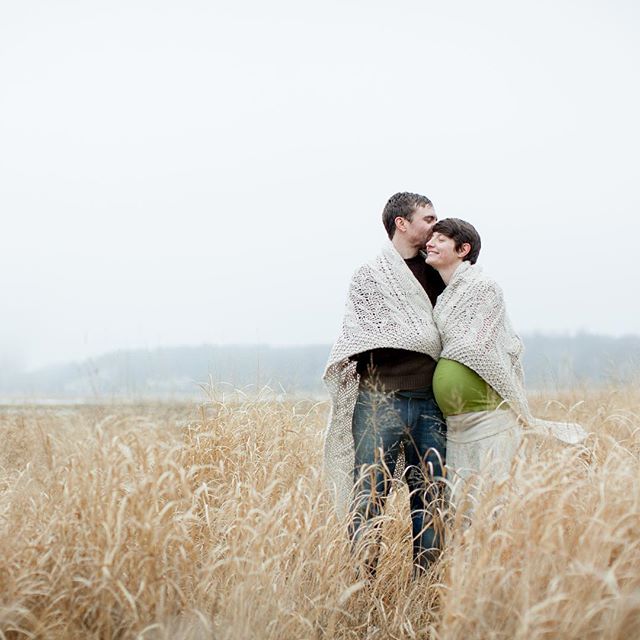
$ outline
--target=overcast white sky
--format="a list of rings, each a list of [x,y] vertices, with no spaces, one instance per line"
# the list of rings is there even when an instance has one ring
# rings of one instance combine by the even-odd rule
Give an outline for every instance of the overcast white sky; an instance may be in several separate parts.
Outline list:
[[[615,335],[639,332],[638,284],[640,104],[640,8],[633,0],[512,2],[491,0],[431,1],[215,2],[8,0],[0,4],[0,353],[29,366],[94,355],[115,348],[203,343],[247,343],[294,344],[332,342],[338,330],[349,278],[355,266],[377,252],[385,238],[379,215],[390,194],[403,190],[422,192],[434,201],[439,217],[458,216],[473,222],[484,238],[480,262],[503,286],[514,324],[520,332],[584,330]]]

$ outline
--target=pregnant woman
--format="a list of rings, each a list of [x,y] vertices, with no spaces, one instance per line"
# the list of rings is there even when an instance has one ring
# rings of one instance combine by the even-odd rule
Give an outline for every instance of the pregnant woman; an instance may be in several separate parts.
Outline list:
[[[447,467],[454,476],[452,500],[455,504],[456,485],[488,464],[496,481],[505,477],[527,427],[540,434],[553,436],[567,443],[578,443],[587,435],[579,425],[538,420],[531,415],[526,398],[521,357],[523,349],[521,340],[513,329],[506,312],[501,288],[475,264],[481,248],[480,236],[472,225],[460,219],[450,218],[437,222],[433,229],[433,236],[427,244],[427,262],[438,271],[446,286],[434,308],[434,319],[442,339],[442,352],[433,377],[433,392],[447,422]]]

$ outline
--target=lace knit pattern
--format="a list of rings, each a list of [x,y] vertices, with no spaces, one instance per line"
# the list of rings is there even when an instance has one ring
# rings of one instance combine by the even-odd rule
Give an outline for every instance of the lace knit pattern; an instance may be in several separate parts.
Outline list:
[[[335,492],[337,509],[340,515],[346,514],[353,485],[354,445],[352,430],[352,419],[358,391],[359,379],[354,362],[349,357],[361,352],[379,348],[393,348],[409,350],[429,355],[437,360],[441,349],[440,337],[433,321],[431,303],[427,294],[390,241],[375,259],[356,270],[351,280],[341,333],[332,349],[323,378],[330,395],[331,411],[325,436],[324,453],[325,476]]]
[[[578,443],[586,437],[586,433],[580,425],[539,420],[531,415],[526,397],[522,363],[523,343],[513,329],[507,314],[501,288],[477,266],[464,261],[456,270],[450,282],[438,299],[434,309],[433,316],[441,337],[443,347],[441,357],[457,361],[470,368],[483,378],[510,406],[527,426],[544,435],[550,435],[568,443]]]

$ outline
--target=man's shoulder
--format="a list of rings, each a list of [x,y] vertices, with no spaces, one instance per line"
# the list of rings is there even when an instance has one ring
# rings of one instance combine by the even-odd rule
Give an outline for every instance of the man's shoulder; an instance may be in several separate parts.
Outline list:
[[[358,279],[362,277],[370,274],[372,270],[371,264],[367,262],[362,264],[355,268],[352,274],[352,279]]]
[[[352,278],[361,277],[365,277],[369,276],[373,273],[379,269],[381,260],[384,252],[379,252],[379,253],[371,257],[367,260],[355,268],[352,274]]]

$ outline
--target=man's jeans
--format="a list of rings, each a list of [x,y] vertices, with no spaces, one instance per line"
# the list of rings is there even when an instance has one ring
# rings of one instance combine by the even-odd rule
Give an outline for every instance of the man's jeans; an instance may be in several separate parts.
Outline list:
[[[405,462],[405,476],[409,487],[412,524],[414,561],[417,566],[426,567],[437,555],[442,546],[442,534],[437,531],[432,518],[434,508],[441,505],[444,493],[441,482],[446,444],[446,423],[435,401],[431,388],[425,390],[386,392],[360,390],[355,407],[352,426],[355,446],[354,476],[356,495],[353,509],[352,540],[357,544],[366,528],[367,521],[381,513],[391,485],[401,444],[403,445]]]

